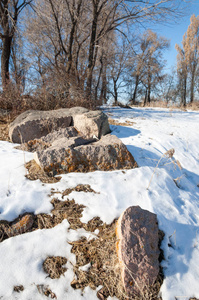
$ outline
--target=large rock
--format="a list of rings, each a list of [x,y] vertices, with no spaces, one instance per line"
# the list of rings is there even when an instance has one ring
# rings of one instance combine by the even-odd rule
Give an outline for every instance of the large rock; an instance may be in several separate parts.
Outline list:
[[[9,136],[12,142],[17,143],[23,143],[27,142],[31,140],[38,139],[50,133],[51,131],[56,130],[62,127],[67,127],[71,125],[72,119],[71,115],[68,110],[64,111],[63,110],[47,111],[38,111],[30,110],[32,111],[27,111],[18,116],[11,124],[9,130]]]
[[[68,109],[62,109],[50,111],[35,111],[33,110],[27,111],[18,116],[10,125],[9,132],[9,136],[12,142],[19,143],[25,143],[31,140],[38,139],[42,137],[47,135],[53,131],[56,131],[61,128],[65,128],[73,125],[86,137],[90,138],[94,136],[99,138],[104,135],[110,132],[107,116],[103,112],[99,111],[88,111],[88,109],[81,107],[76,107]]]
[[[37,139],[31,140],[18,146],[16,146],[17,149],[25,151],[33,152],[46,149],[47,148],[51,147],[54,142],[61,139],[66,139],[72,137],[77,137],[79,134],[77,130],[72,126],[66,128],[62,128],[56,131],[53,131],[47,135],[42,137],[39,139]]]
[[[82,114],[77,114],[73,115],[73,123],[75,128],[82,133],[85,137],[90,138],[94,136],[95,136],[100,139],[102,137],[101,136],[105,135],[110,132],[110,130],[107,116],[102,112],[102,111],[99,110],[95,111],[90,111],[81,115]]]
[[[80,138],[70,138],[66,140],[57,141],[50,147],[45,150],[35,152],[34,160],[49,174],[53,175],[71,172],[86,172],[98,170],[109,171],[109,170],[128,169],[138,167],[133,157],[126,147],[116,136],[111,135],[107,135],[102,137],[99,141],[95,142],[91,140],[87,140]]]
[[[146,210],[141,209],[139,206],[132,206],[125,210],[118,220],[117,225],[116,232],[118,240],[117,245],[117,250],[119,258],[123,283],[126,292],[129,297],[133,297],[143,295],[155,281],[159,272],[159,255],[158,240],[159,242],[158,233],[158,224],[156,215]]]

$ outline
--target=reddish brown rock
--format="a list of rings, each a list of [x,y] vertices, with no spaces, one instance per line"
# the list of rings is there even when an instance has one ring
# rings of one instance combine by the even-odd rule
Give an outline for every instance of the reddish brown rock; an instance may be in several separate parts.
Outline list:
[[[121,267],[121,273],[124,287],[126,292],[130,297],[143,295],[144,291],[150,287],[155,281],[159,272],[159,255],[158,240],[159,242],[158,233],[158,224],[156,215],[146,210],[141,209],[139,206],[132,206],[125,210],[123,214],[120,217],[117,224],[116,232],[118,240],[117,247],[117,251]]]
[[[26,214],[28,215],[24,215],[21,219],[16,222],[15,222],[8,228],[6,228],[6,234],[10,237],[18,235],[26,232],[32,228],[34,221],[34,216],[30,214]]]

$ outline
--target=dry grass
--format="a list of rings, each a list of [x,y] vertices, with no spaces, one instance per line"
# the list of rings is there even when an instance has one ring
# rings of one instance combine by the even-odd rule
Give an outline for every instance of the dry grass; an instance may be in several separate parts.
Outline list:
[[[5,141],[10,141],[9,136],[9,125],[11,121],[10,118],[10,116],[6,110],[0,109],[0,140]]]
[[[194,111],[198,111],[199,109],[199,101],[196,101],[192,103],[187,105],[187,109],[193,110]]]
[[[3,141],[10,141],[8,133],[9,131],[9,124],[2,124],[0,120],[0,140]]]
[[[128,120],[124,122],[120,122],[111,118],[109,118],[108,121],[110,125],[123,126],[134,126],[132,125],[136,124],[136,122],[130,121],[128,121]]]
[[[35,221],[30,231],[46,228],[52,228],[63,221],[65,219],[67,219],[70,225],[70,229],[74,229],[83,228],[88,231],[93,232],[98,228],[98,232],[95,239],[89,240],[82,238],[78,241],[71,242],[72,248],[72,253],[76,255],[76,265],[73,266],[74,268],[75,279],[71,282],[71,286],[76,289],[83,289],[88,286],[95,290],[98,286],[103,286],[97,293],[97,297],[102,300],[106,299],[110,296],[114,296],[121,300],[131,299],[131,297],[126,296],[121,279],[121,272],[116,249],[116,235],[115,231],[116,223],[116,219],[112,224],[108,225],[102,222],[99,217],[94,218],[87,223],[81,222],[82,213],[85,207],[85,206],[77,204],[74,200],[58,200],[57,198],[53,198],[51,202],[53,206],[53,208],[50,215],[45,214],[41,214],[34,216]],[[67,263],[67,259],[63,257],[47,257],[43,264],[44,271],[53,279],[59,277],[66,272],[66,268],[63,265]],[[140,300],[156,300],[162,281],[162,275],[160,273],[158,278],[154,285],[148,289],[144,289],[144,297],[136,296],[132,299]],[[73,191],[82,192],[86,192],[97,193],[88,185],[82,185],[80,184],[73,188],[69,188],[61,192],[52,188],[50,196],[59,193],[62,199]],[[48,297],[55,298],[56,296],[47,286],[39,285],[37,290]],[[81,267],[89,264],[88,270],[83,270]],[[5,223],[11,225],[5,221],[0,221]],[[159,239],[162,240],[163,234]]]
[[[108,225],[104,223],[100,228],[100,231],[96,238],[89,240],[83,238],[78,241],[72,242],[72,251],[76,256],[76,264],[74,267],[74,271],[76,278],[72,281],[71,286],[76,289],[83,289],[87,286],[93,289],[95,289],[100,286],[104,286],[98,291],[97,295],[99,299],[107,299],[109,296],[116,297],[120,300],[132,299],[137,300],[153,300],[160,299],[158,295],[163,279],[162,269],[161,268],[156,282],[151,287],[143,287],[142,291],[142,295],[135,295],[132,297],[126,294],[122,283],[120,266],[116,250],[116,244],[117,240],[115,232],[116,219],[112,224]],[[86,265],[88,265],[88,269],[84,272],[81,268]],[[162,237],[161,235],[160,240],[161,242]]]
[[[44,271],[48,274],[51,279],[56,279],[61,277],[67,270],[63,265],[65,265],[67,263],[67,259],[64,257],[56,256],[58,257],[47,257],[43,263],[43,267]]]
[[[13,291],[19,293],[23,291],[24,289],[25,288],[21,285],[19,286],[14,286]]]
[[[57,299],[57,298],[56,294],[52,292],[50,288],[46,285],[40,284],[42,285],[38,285],[36,286],[40,294],[44,295],[49,298],[53,299]]]
[[[34,161],[36,160],[32,160],[25,164],[26,169],[28,170],[28,174],[24,176],[30,180],[35,180],[39,179],[41,182],[46,183],[55,183],[59,181],[60,181],[61,177],[59,176],[55,177],[51,177],[47,175],[47,173]]]
[[[180,170],[182,170],[182,166],[181,166],[180,162],[173,157],[175,152],[175,148],[174,150],[173,148],[169,150],[162,154],[162,155],[158,161],[156,167],[155,167],[149,182],[147,189],[148,190],[152,181],[153,177],[155,174],[158,167],[164,158],[166,158],[166,160],[163,165],[165,166],[171,164],[173,164],[174,169],[176,169],[177,166]],[[174,179],[175,184],[177,185],[179,180],[181,179],[179,178],[175,178],[177,179]]]
[[[96,238],[97,239],[87,240],[85,237],[79,240],[71,243],[72,247],[72,251],[76,256],[76,264],[74,267],[74,271],[76,278],[71,282],[71,286],[76,289],[83,289],[87,286],[95,290],[98,286],[102,285],[103,287],[97,294],[99,299],[105,299],[109,296],[115,296],[119,299],[126,299],[126,297],[121,280],[120,273],[120,269],[117,255],[116,250],[116,237],[115,230],[116,220],[110,225],[104,224],[100,227],[100,231]],[[80,268],[87,264],[91,264],[87,271],[84,271]]]

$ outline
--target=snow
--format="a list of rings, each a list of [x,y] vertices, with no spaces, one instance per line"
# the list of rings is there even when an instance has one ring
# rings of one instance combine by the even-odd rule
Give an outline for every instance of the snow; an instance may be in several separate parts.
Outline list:
[[[164,252],[165,259],[162,263],[165,276],[160,294],[164,300],[183,299],[187,300],[191,297],[199,297],[199,287],[198,283],[199,273],[199,186],[199,132],[199,112],[163,109],[159,108],[140,108],[126,109],[106,106],[102,109],[112,118],[121,123],[128,121],[135,123],[127,126],[111,125],[112,133],[120,138],[137,161],[139,168],[130,170],[107,172],[94,172],[85,174],[73,173],[63,175],[60,182],[52,184],[42,184],[39,180],[31,181],[25,178],[26,170],[23,163],[33,159],[33,154],[14,149],[16,145],[6,142],[0,141],[0,220],[6,220],[11,221],[24,212],[43,213],[50,213],[52,207],[50,194],[51,188],[60,191],[74,187],[78,184],[90,184],[91,188],[99,193],[72,192],[67,198],[75,199],[76,203],[85,205],[86,207],[83,212],[82,221],[87,222],[94,217],[99,216],[104,222],[109,223],[119,216],[128,206],[137,205],[157,214],[160,229],[164,231],[165,235],[162,245]],[[74,290],[69,284],[74,278],[73,267],[75,256],[70,252],[71,246],[68,242],[77,240],[82,236],[89,238],[97,237],[97,231],[93,234],[89,233],[84,230],[70,230],[66,220],[52,229],[44,229],[10,238],[0,243],[0,271],[1,275],[0,286],[0,299],[47,299],[37,290],[37,285],[47,285],[57,295],[57,299],[97,299],[96,292],[87,287],[83,293],[79,290]],[[67,272],[57,280],[48,279],[42,268],[42,263],[48,255],[55,256],[63,256],[67,258]],[[20,293],[13,292],[13,286],[24,285],[24,291]],[[164,155],[169,149],[176,149],[173,158],[169,158]],[[82,268],[87,269],[89,264]],[[61,195],[55,194],[61,199]]]

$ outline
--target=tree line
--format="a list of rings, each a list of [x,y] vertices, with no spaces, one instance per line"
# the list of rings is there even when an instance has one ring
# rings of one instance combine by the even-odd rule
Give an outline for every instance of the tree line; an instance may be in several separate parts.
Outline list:
[[[169,48],[169,41],[151,30],[139,30],[140,26],[147,26],[151,23],[166,22],[182,15],[184,1],[172,0],[135,1],[128,0],[0,0],[0,36],[1,74],[1,97],[5,103],[6,97],[28,94],[35,100],[40,99],[39,104],[43,103],[43,108],[53,108],[59,106],[71,106],[80,104],[92,107],[105,103],[112,98],[116,105],[120,99],[124,98],[133,105],[142,99],[145,106],[153,99],[163,99],[167,101],[179,99],[184,106],[189,98],[192,103],[197,89],[198,69],[198,39],[199,17],[192,16],[190,25],[183,38],[182,47],[176,45],[177,53],[177,62],[176,77],[164,73],[165,62],[163,58],[164,51]]]

